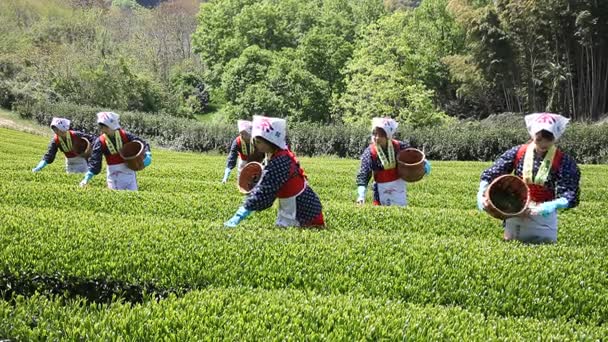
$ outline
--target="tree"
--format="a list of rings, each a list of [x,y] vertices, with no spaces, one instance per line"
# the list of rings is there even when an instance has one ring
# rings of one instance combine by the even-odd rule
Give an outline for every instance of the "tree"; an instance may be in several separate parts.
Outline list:
[[[192,71],[179,71],[174,73],[171,79],[171,92],[173,96],[175,96],[178,108],[176,112],[183,116],[189,117],[195,114],[202,113],[207,107],[209,103],[209,92],[200,74]]]
[[[360,28],[376,20],[385,13],[382,4],[374,0],[316,0],[312,1],[292,0],[276,1],[220,0],[202,6],[199,16],[199,25],[193,39],[193,45],[208,68],[206,80],[225,91],[232,116],[239,116],[237,112],[248,113],[254,110],[277,111],[266,107],[259,100],[252,98],[254,94],[279,107],[281,116],[289,115],[298,121],[330,121],[330,98],[336,98],[344,89],[344,77],[342,70],[352,54],[355,37]]]
[[[222,80],[222,88],[229,102],[229,107],[228,111],[233,118],[249,118],[253,115],[264,113],[281,117],[289,116],[293,121],[327,121],[329,110],[329,87],[327,83],[306,70],[303,62],[297,58],[297,54],[295,50],[286,49],[279,52],[266,50],[254,45],[244,50],[240,57],[231,61],[226,67]]]
[[[352,60],[348,62],[345,70],[346,78],[346,89],[335,105],[335,114],[344,120],[352,122],[365,121],[374,116],[388,116],[417,125],[433,124],[445,117],[436,107],[434,89],[440,88],[448,69],[441,63],[441,57],[450,53],[454,44],[444,44],[459,36],[450,34],[451,30],[431,29],[427,21],[422,20],[429,12],[417,15],[410,11],[398,11],[368,27],[357,44]],[[427,118],[421,115],[423,107],[426,112]],[[437,27],[443,28],[444,22]]]
[[[608,110],[608,99],[605,95],[608,91],[608,2],[588,0],[568,2],[558,0],[536,1],[511,1],[505,0],[485,1],[450,0],[450,10],[467,31],[469,58],[483,74],[485,79],[491,86],[491,94],[504,94],[498,107],[513,111],[557,111],[577,119],[595,120]]]
[[[328,82],[330,88],[337,94],[343,93],[344,88],[342,70],[349,59],[352,55],[353,49],[353,44],[347,41],[344,37],[336,35],[323,28],[318,27],[309,31],[303,38],[298,48],[299,53],[307,70],[319,78]]]

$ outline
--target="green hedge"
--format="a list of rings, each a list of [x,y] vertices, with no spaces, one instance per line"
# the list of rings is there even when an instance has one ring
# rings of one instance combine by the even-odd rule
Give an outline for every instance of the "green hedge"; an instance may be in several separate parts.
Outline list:
[[[583,165],[582,204],[577,208],[560,214],[559,244],[538,246],[502,242],[500,222],[474,209],[478,177],[486,162],[435,162],[433,173],[423,181],[409,185],[409,208],[356,207],[354,203],[357,160],[331,158],[301,158],[311,183],[323,202],[328,227],[323,231],[274,228],[276,209],[259,212],[236,229],[221,229],[223,221],[232,215],[242,198],[233,185],[220,183],[225,157],[157,150],[153,167],[138,173],[139,192],[107,192],[103,177],[96,177],[86,189],[78,188],[79,176],[66,174],[60,165],[52,165],[40,173],[28,172],[45,148],[47,138],[0,128],[0,172],[3,176],[0,209],[0,292],[8,301],[0,301],[0,336],[18,340],[80,340],[92,335],[99,339],[156,340],[160,339],[189,340],[197,336],[258,340],[267,335],[300,340],[320,331],[319,339],[358,340],[369,336],[371,340],[397,340],[400,332],[414,340],[492,340],[529,340],[537,336],[557,340],[597,340],[606,335],[608,311],[608,254],[606,166]],[[174,289],[177,294],[156,302],[156,289]],[[30,296],[35,291],[55,299]]]
[[[273,341],[305,340],[310,341],[368,341],[387,340],[440,341],[461,340],[484,341],[527,341],[539,339],[561,341],[600,341],[608,332],[608,328],[578,324],[561,320],[543,320],[515,317],[488,316],[457,307],[424,305],[416,305],[397,300],[390,301],[351,295],[328,295],[290,290],[271,290],[239,288],[211,288],[192,292],[183,297],[171,297],[162,301],[147,301],[141,304],[117,303],[110,305],[88,305],[84,300],[69,300],[59,297],[34,296],[30,298],[16,297],[13,304],[0,301],[0,329],[6,337],[19,341],[60,340],[78,341],[82,340],[175,341],[205,340],[250,341],[268,340]]]
[[[413,145],[424,150],[430,160],[471,160],[482,161],[493,160],[509,148],[527,141],[529,136],[525,130],[522,117],[512,114],[506,119],[492,119],[482,122],[462,122],[448,126],[412,129],[401,127],[398,138],[409,141]],[[135,112],[121,112],[121,122],[123,126],[134,133],[152,140],[161,146],[177,150],[212,151],[226,153],[237,132],[236,125],[206,123],[164,115]],[[307,123],[290,124],[289,137],[292,148],[301,156],[334,155],[340,157],[358,158],[369,142],[369,128],[338,125],[323,125]],[[598,125],[572,123],[558,145],[580,163],[608,163],[608,124]],[[16,104],[15,108],[24,118],[31,118],[44,125],[49,124],[53,116],[67,117],[72,120],[74,128],[96,133],[97,129],[95,122],[95,113],[109,109],[77,105],[68,103],[40,103],[33,105]]]
[[[70,208],[19,208],[14,205],[15,198],[10,198],[14,214],[0,229],[6,243],[0,254],[0,270],[3,278],[17,279],[8,284],[30,284],[23,274],[43,276],[56,275],[61,284],[77,287],[69,278],[105,279],[112,284],[155,284],[157,288],[188,289],[240,286],[270,290],[291,289],[328,295],[358,295],[387,300],[402,300],[413,303],[459,307],[489,315],[543,319],[558,319],[598,326],[605,325],[608,312],[608,281],[601,271],[607,267],[606,254],[599,245],[578,247],[564,243],[553,246],[528,247],[520,244],[506,244],[495,238],[457,237],[450,232],[451,227],[472,232],[480,227],[486,231],[474,234],[491,234],[490,217],[468,215],[460,211],[428,211],[413,214],[411,219],[401,219],[403,213],[366,210],[358,213],[349,212],[352,205],[340,207],[332,203],[332,227],[339,227],[326,233],[269,229],[273,219],[265,213],[246,223],[240,231],[219,230],[217,220],[160,219],[161,215],[150,216],[122,214],[120,231],[108,223],[115,214],[74,211]],[[439,224],[425,223],[407,231],[361,231],[383,217],[394,226],[412,227],[423,215],[435,215]],[[112,193],[71,191],[71,198],[67,191],[57,191],[57,198],[68,198],[70,202],[93,203],[89,200],[96,195],[107,204]],[[153,212],[155,192],[139,203],[134,195],[116,202],[116,208],[145,205],[144,213]],[[205,213],[215,209],[216,217],[229,217],[229,211],[215,206],[209,209],[191,210],[191,216],[208,217]],[[32,199],[41,205],[52,202],[51,195]],[[70,211],[79,219],[79,227],[71,227]],[[198,198],[201,203],[212,203],[215,194]],[[467,221],[454,222],[453,216],[473,217]],[[175,212],[188,210],[187,203],[176,208]],[[601,231],[601,222],[593,227]]]
[[[216,150],[226,152],[232,140],[236,134],[236,128],[228,127],[227,125],[207,124],[183,118],[178,118],[162,114],[155,114],[139,112],[119,112],[121,125],[131,132],[153,141],[161,146],[177,150],[209,151]],[[112,110],[107,108],[95,107],[65,103],[38,103],[33,105],[17,104],[14,108],[23,118],[32,119],[43,125],[49,125],[54,116],[69,118],[72,122],[72,128],[82,130],[92,133],[99,133],[95,118],[98,112]]]

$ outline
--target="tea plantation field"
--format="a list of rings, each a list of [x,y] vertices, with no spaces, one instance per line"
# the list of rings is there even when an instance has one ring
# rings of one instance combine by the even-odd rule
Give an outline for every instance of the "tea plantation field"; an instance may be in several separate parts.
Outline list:
[[[608,330],[608,166],[582,166],[582,201],[578,208],[560,214],[558,245],[536,246],[503,242],[500,222],[476,210],[475,199],[480,172],[490,163],[468,162],[434,162],[431,176],[409,187],[409,208],[358,207],[354,204],[358,161],[332,158],[300,158],[312,186],[323,201],[327,230],[275,229],[276,208],[256,213],[237,228],[225,229],[222,225],[242,202],[232,174],[230,184],[221,185],[225,157],[153,149],[153,165],[138,174],[139,193],[107,191],[104,170],[85,190],[77,187],[82,175],[65,175],[62,156],[38,174],[30,172],[44,154],[48,138],[0,128],[0,338],[15,340],[240,340],[538,340],[606,340]]]

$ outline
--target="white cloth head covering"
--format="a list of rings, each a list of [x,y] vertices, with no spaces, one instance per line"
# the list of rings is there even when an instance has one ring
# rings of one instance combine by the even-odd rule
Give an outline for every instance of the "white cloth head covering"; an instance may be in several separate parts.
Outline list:
[[[251,134],[252,130],[252,122],[247,120],[238,120],[237,123],[238,128],[239,132],[245,131]]]
[[[112,130],[116,130],[120,128],[119,121],[119,115],[113,112],[100,112],[98,113],[97,114],[97,123],[101,123],[107,126]]]
[[[533,113],[525,116],[525,120],[527,129],[531,137],[534,138],[536,134],[542,130],[545,130],[552,133],[557,141],[564,132],[568,123],[571,120],[558,114],[548,113]]]
[[[53,117],[50,125],[51,127],[55,127],[61,131],[65,132],[69,130],[71,122],[70,120],[63,118]]]
[[[281,149],[287,149],[286,138],[286,120],[282,119],[255,115],[253,118],[252,127],[252,137],[261,137],[267,140],[275,145]]]
[[[390,118],[384,118],[376,117],[372,119],[372,130],[376,128],[380,128],[384,130],[386,133],[388,139],[392,139],[397,130],[398,124],[394,119]]]

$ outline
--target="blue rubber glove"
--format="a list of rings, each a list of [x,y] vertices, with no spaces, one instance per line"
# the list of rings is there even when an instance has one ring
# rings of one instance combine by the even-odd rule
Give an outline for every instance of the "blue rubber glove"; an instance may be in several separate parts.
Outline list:
[[[222,183],[226,183],[228,179],[231,172],[231,169],[230,168],[226,168],[224,172],[224,176],[222,180]]]
[[[32,169],[32,172],[37,172],[43,169],[47,164],[47,162],[43,160],[41,160],[36,167]]]
[[[82,187],[85,187],[88,183],[94,176],[94,175],[91,171],[87,171],[84,178],[80,183],[81,188]]]
[[[357,188],[357,193],[358,195],[357,199],[357,203],[363,204],[365,201],[366,186],[360,185]]]
[[[225,228],[226,227],[235,227],[252,213],[252,211],[248,210],[241,206],[232,218],[224,223]]]
[[[485,181],[481,181],[479,187],[479,189],[477,195],[477,206],[479,211],[484,211],[484,205],[485,193],[489,185],[489,182]]]
[[[145,157],[143,161],[144,167],[146,167],[150,165],[152,161],[151,152],[149,151],[145,153]]]
[[[431,165],[429,161],[425,159],[424,167],[425,175],[426,175],[430,174],[431,170]]]
[[[568,208],[568,200],[565,198],[559,198],[554,200],[542,203],[533,211],[537,215],[541,215],[544,217],[548,216],[554,212],[558,209],[563,209]]]

